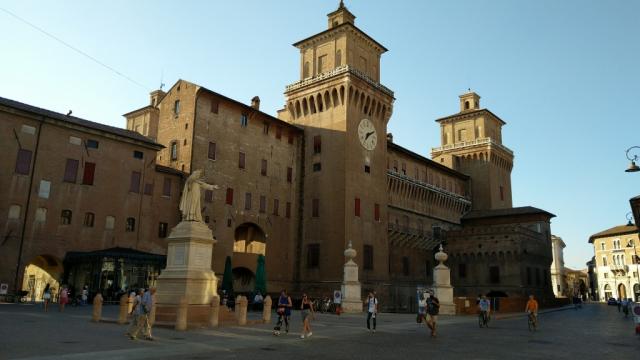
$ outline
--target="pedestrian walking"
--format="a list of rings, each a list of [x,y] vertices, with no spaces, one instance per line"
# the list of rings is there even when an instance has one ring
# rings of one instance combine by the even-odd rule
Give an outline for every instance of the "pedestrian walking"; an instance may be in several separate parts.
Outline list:
[[[434,296],[434,292],[430,292],[430,294],[426,301],[427,305],[427,318],[426,325],[430,328],[431,332],[431,337],[436,337],[436,332],[437,316],[439,312],[439,308],[440,306],[438,298]]]
[[[284,322],[286,334],[289,332],[289,318],[291,314],[292,302],[291,297],[287,294],[286,289],[283,289],[278,299],[276,311],[278,315],[277,325],[274,328],[274,335],[280,335],[281,328]]]
[[[129,329],[132,329],[129,334],[131,340],[136,340],[138,333],[142,330],[144,335],[146,339],[151,340],[151,339],[147,330],[148,314],[150,311],[143,302],[144,290],[140,289],[134,300],[133,313],[133,322],[132,320],[133,329],[131,325]]]
[[[303,295],[301,306],[301,311],[303,322],[303,327],[301,336],[302,340],[303,338],[312,336],[311,319],[315,317],[313,304],[306,294]]]
[[[622,310],[624,314],[625,318],[627,318],[629,313],[629,300],[626,298],[624,298],[621,303]]]
[[[619,297],[616,302],[617,306],[618,312],[621,312],[622,301],[623,300]]]
[[[81,297],[81,305],[87,305],[88,295],[88,289],[87,285],[85,285],[82,290]]]
[[[367,307],[367,328],[370,332],[375,333],[376,331],[376,320],[378,309],[378,300],[375,291],[370,291],[367,300],[365,300],[365,304]],[[370,325],[372,319],[373,321],[373,330]]]
[[[48,307],[52,297],[51,292],[50,284],[48,283],[47,283],[44,289],[43,293],[44,311],[47,312],[48,312]]]
[[[63,285],[60,291],[59,298],[59,310],[60,312],[64,312],[65,306],[69,301],[69,291],[66,285]]]
[[[261,311],[262,309],[264,299],[260,291],[257,291],[256,295],[254,296],[253,303],[254,311]]]
[[[151,330],[152,326],[150,317],[154,304],[154,295],[156,292],[156,288],[149,288],[144,294],[142,298],[143,313],[144,319],[144,333],[145,339],[149,340],[153,340]]]

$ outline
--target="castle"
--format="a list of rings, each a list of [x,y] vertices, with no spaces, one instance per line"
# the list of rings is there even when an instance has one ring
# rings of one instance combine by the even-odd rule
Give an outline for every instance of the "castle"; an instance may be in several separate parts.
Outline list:
[[[430,286],[436,246],[444,242],[456,296],[473,296],[490,292],[497,296],[524,297],[531,293],[543,298],[553,297],[549,269],[552,261],[550,219],[555,215],[533,207],[512,207],[511,175],[514,153],[503,144],[501,131],[506,122],[480,104],[480,95],[470,91],[459,96],[459,112],[436,120],[440,126],[441,146],[431,149],[431,160],[395,143],[386,128],[393,115],[394,92],[380,83],[380,59],[387,49],[355,25],[355,16],[342,4],[328,15],[328,29],[293,44],[300,52],[300,80],[285,87],[285,104],[275,117],[261,111],[258,96],[247,105],[188,81],[178,80],[169,90],[151,92],[149,105],[125,114],[128,130],[114,128],[0,98],[1,150],[10,155],[2,160],[0,219],[7,219],[0,248],[0,281],[37,293],[38,277],[47,277],[97,290],[117,292],[119,287],[152,284],[163,262],[153,257],[167,252],[162,238],[180,221],[177,206],[181,182],[189,172],[203,168],[206,182],[219,185],[221,189],[203,193],[203,216],[217,240],[213,258],[213,271],[222,274],[226,257],[232,258],[235,292],[252,291],[258,255],[265,255],[269,292],[283,288],[322,297],[341,287],[344,250],[350,241],[356,250],[363,290],[376,289],[385,309],[403,311],[414,307],[416,286]],[[42,198],[43,182],[51,195]],[[27,270],[34,265],[48,274]]]

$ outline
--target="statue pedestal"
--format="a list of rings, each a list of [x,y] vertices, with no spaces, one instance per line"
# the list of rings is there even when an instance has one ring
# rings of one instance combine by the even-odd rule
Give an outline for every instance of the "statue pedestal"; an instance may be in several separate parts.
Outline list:
[[[349,243],[349,248],[345,252],[345,256],[350,259],[345,263],[344,268],[343,282],[341,287],[342,297],[342,302],[341,304],[342,312],[347,313],[361,313],[363,310],[363,303],[361,297],[361,285],[358,280],[358,265],[353,260],[357,252],[352,247],[351,243]]]
[[[439,313],[445,315],[455,315],[455,305],[453,301],[453,288],[450,283],[450,269],[441,263],[434,268],[434,282],[433,286],[434,292],[434,296],[437,297],[440,303],[440,309]]]
[[[157,304],[156,317],[157,321],[170,324],[175,324],[179,304],[182,297],[187,299],[187,326],[207,325],[208,321],[211,299],[217,295],[217,278],[211,269],[212,253],[214,242],[212,232],[204,223],[196,221],[181,221],[172,231],[168,238],[167,265],[158,278],[157,285]]]
[[[446,315],[455,315],[455,305],[453,301],[453,288],[450,281],[450,269],[443,263],[448,259],[448,255],[443,252],[442,244],[440,247],[439,252],[435,254],[435,259],[440,262],[434,269],[434,282],[433,286],[434,290],[434,296],[438,298],[440,305],[439,313]]]

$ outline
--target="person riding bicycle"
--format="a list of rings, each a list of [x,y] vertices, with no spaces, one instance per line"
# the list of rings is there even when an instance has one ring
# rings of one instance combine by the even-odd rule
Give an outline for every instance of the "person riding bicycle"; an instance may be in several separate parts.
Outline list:
[[[483,295],[482,296],[478,303],[478,308],[485,324],[487,323],[489,318],[490,312],[490,301],[485,297],[487,296]]]
[[[535,300],[533,295],[530,295],[528,300],[526,304],[525,311],[529,316],[531,316],[534,323],[537,323],[538,306],[538,302]]]

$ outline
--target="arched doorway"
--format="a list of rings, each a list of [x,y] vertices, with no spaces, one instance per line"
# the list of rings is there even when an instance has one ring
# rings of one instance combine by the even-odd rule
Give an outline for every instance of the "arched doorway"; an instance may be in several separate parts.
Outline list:
[[[609,284],[605,284],[604,289],[604,298],[603,300],[605,301],[613,297],[612,294],[611,287]]]
[[[232,270],[233,278],[233,288],[235,293],[249,293],[254,291],[255,283],[255,276],[254,272],[247,268],[243,267],[237,267]]]
[[[621,298],[627,298],[626,288],[624,284],[619,284],[618,287],[618,297]]]
[[[61,260],[54,256],[46,254],[36,256],[31,260],[25,268],[23,278],[22,289],[29,292],[26,296],[30,301],[41,301],[44,289],[48,283],[55,297],[60,287],[60,283],[63,273],[64,268]]]

